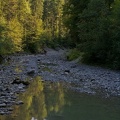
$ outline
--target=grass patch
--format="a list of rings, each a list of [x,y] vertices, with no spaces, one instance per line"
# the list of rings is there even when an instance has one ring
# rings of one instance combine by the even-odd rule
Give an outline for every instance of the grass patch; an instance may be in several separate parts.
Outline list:
[[[75,49],[70,50],[68,54],[67,55],[67,60],[71,61],[76,59],[80,57],[82,57],[83,53],[78,50],[79,49],[73,48]]]

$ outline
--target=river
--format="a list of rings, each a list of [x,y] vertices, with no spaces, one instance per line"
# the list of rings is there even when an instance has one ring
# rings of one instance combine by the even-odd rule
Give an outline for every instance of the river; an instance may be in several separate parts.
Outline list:
[[[18,106],[14,106],[14,110],[11,115],[4,116],[0,116],[0,120],[120,120],[120,98],[118,97],[114,97],[107,98],[103,97],[100,95],[90,95],[73,91],[68,87],[66,87],[66,83],[62,82],[43,81],[40,76],[38,76],[34,78],[34,79],[27,89],[27,91],[19,95],[19,99],[20,99],[25,102],[24,103],[23,105]]]

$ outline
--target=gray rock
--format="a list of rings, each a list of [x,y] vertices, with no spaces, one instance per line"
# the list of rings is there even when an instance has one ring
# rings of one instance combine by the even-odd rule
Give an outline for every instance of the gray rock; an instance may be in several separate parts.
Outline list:
[[[30,70],[32,71],[27,72],[27,75],[32,76],[36,75],[35,74],[35,70]]]
[[[0,104],[0,107],[6,107],[6,105],[7,104],[4,103]]]
[[[20,101],[16,102],[16,105],[19,105],[24,104],[23,101]]]

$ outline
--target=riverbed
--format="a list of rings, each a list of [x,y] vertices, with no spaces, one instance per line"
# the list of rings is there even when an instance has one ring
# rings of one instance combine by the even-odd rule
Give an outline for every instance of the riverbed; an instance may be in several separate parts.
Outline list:
[[[88,99],[92,97],[96,101],[100,100],[99,99],[95,97],[95,96],[98,96],[103,99],[108,99],[109,103],[113,105],[118,106],[117,110],[118,109],[120,104],[115,104],[116,102],[111,103],[109,100],[113,97],[116,97],[118,100],[120,96],[120,71],[115,71],[107,69],[104,69],[100,67],[97,67],[85,65],[80,63],[78,65],[78,60],[71,61],[67,61],[66,56],[66,54],[67,50],[63,50],[61,49],[57,51],[47,48],[47,53],[45,54],[29,55],[31,54],[19,54],[8,56],[4,64],[0,65],[0,92],[1,90],[0,97],[0,114],[4,116],[11,114],[13,114],[14,109],[13,106],[23,106],[27,100],[21,99],[23,98],[18,96],[25,93],[26,98],[31,93],[26,94],[28,90],[30,85],[34,83],[34,79],[37,77],[41,79],[42,83],[50,82],[52,84],[57,82],[65,86],[61,88],[67,88],[68,90],[67,94],[72,92],[77,96],[84,94],[83,101]],[[79,98],[77,98],[78,105],[79,107]],[[29,116],[34,118],[36,116],[32,115],[34,116]],[[33,89],[33,91],[36,91],[37,87],[36,89]],[[54,119],[53,116],[52,118],[48,118],[50,119]],[[89,96],[87,99],[86,95]],[[41,88],[37,89],[40,91],[39,89],[43,89]],[[46,119],[47,116],[43,118]],[[42,118],[41,118],[37,120],[41,120]],[[116,119],[118,118],[114,119],[112,120],[118,120]],[[0,120],[4,120],[3,118]],[[48,101],[50,98],[49,96]],[[58,120],[59,118],[55,119]],[[17,120],[16,117],[15,120]],[[32,99],[31,97],[30,100]]]

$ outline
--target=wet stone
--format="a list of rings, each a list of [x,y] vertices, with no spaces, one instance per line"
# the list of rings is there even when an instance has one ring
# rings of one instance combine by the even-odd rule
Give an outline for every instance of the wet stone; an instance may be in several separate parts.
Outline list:
[[[23,101],[20,101],[16,102],[16,105],[20,105],[24,104]]]
[[[7,112],[2,111],[0,111],[0,115],[3,115]]]
[[[27,72],[27,75],[32,76],[34,76],[35,72],[35,70],[30,70],[32,71]]]
[[[1,93],[1,96],[7,96],[7,94],[5,93]]]
[[[1,105],[0,103],[0,107],[4,107],[8,106],[4,103],[2,103]]]

